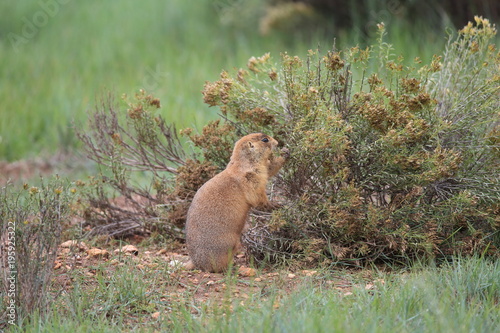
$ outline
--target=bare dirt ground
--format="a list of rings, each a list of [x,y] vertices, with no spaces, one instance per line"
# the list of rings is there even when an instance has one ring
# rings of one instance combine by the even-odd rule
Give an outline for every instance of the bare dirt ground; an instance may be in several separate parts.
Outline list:
[[[0,186],[5,186],[8,182],[15,183],[24,182],[47,176],[58,174],[66,174],[75,170],[79,170],[87,166],[90,162],[82,156],[69,153],[60,152],[49,156],[26,159],[11,162],[5,161],[0,161]]]
[[[148,271],[163,275],[156,283],[166,283],[173,294],[187,293],[197,302],[204,302],[210,300],[221,300],[229,294],[234,298],[239,298],[243,301],[256,294],[262,295],[266,293],[266,288],[279,288],[284,295],[294,291],[306,279],[313,280],[324,288],[333,289],[345,295],[349,295],[353,286],[352,279],[348,278],[349,273],[331,274],[325,275],[322,271],[300,269],[296,270],[281,269],[277,270],[249,268],[247,259],[243,253],[236,256],[233,270],[234,284],[228,286],[228,273],[210,273],[197,270],[185,270],[181,265],[189,259],[182,246],[174,252],[152,246],[144,247],[139,244],[115,245],[92,247],[83,242],[73,241],[66,241],[59,247],[59,253],[55,266],[55,276],[56,288],[71,289],[75,272],[86,277],[86,284],[92,285],[98,274],[97,266],[105,267],[109,274],[120,267],[126,266],[131,274]],[[367,282],[365,288],[370,288],[371,283]],[[365,276],[368,282],[371,277]],[[135,243],[132,238],[130,243]]]
[[[55,266],[51,290],[53,295],[71,295],[73,290],[78,287],[91,301],[97,315],[111,318],[123,316],[124,324],[130,328],[164,322],[171,324],[187,319],[185,313],[195,317],[204,318],[208,315],[220,316],[230,315],[235,311],[271,306],[275,309],[288,308],[290,300],[287,296],[299,290],[329,291],[348,298],[354,288],[372,289],[380,281],[376,281],[364,271],[350,271],[327,272],[319,270],[255,269],[248,266],[246,256],[240,255],[236,258],[232,273],[208,273],[197,270],[187,271],[181,265],[189,259],[181,246],[176,253],[154,246],[130,245],[114,245],[93,247],[83,243],[68,241],[61,244]],[[137,305],[126,294],[137,294],[133,286],[122,287],[123,281],[135,276],[146,299],[141,305]],[[124,295],[124,305],[120,305],[118,293]],[[67,298],[57,298],[60,304],[65,304]]]

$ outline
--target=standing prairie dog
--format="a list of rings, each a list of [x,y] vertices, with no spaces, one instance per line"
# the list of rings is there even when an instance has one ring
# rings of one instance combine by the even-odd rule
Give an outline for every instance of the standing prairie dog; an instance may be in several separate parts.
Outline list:
[[[260,206],[270,206],[266,193],[266,186],[268,179],[276,174],[285,162],[285,156],[274,157],[273,152],[279,143],[270,136],[259,133],[253,133],[245,136],[236,142],[230,161],[225,170],[215,176],[204,184],[196,193],[187,214],[186,231],[186,240],[190,261],[184,266],[188,269],[198,268],[205,271],[220,272],[227,268],[235,253],[241,246],[240,240],[250,208]],[[283,150],[284,154],[288,154],[288,150]]]

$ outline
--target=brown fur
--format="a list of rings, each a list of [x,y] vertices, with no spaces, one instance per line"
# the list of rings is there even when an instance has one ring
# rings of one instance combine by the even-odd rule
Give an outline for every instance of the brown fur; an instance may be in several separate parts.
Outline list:
[[[198,268],[205,271],[220,272],[225,270],[240,247],[240,238],[245,226],[249,211],[252,207],[263,206],[271,206],[266,194],[266,186],[268,179],[276,174],[285,162],[285,157],[273,157],[273,151],[279,143],[271,137],[260,133],[256,133],[245,136],[236,142],[230,161],[226,169],[212,178],[199,189],[193,199],[187,215],[186,230],[186,237],[187,247],[191,260],[184,266],[189,269]],[[266,138],[269,142],[264,142]]]

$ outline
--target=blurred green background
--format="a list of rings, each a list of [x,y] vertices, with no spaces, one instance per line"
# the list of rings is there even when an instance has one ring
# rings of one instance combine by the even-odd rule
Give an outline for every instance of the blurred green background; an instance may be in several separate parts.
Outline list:
[[[282,51],[303,56],[310,49],[328,49],[335,43],[338,48],[368,45],[374,37],[376,23],[384,22],[388,31],[387,41],[394,45],[395,52],[410,60],[418,56],[425,60],[442,51],[446,42],[446,29],[452,31],[463,26],[477,14],[497,20],[499,16],[499,5],[497,0],[426,1],[400,0],[377,1],[373,0],[348,1],[220,0],[119,1],[75,0],[5,0],[0,3],[0,160],[10,161],[72,150],[79,145],[73,133],[73,122],[85,126],[86,111],[91,110],[99,99],[110,92],[114,95],[131,94],[142,88],[161,99],[162,107],[160,111],[167,121],[176,123],[179,129],[186,126],[200,128],[210,119],[217,117],[217,110],[208,108],[202,101],[201,91],[206,80],[216,80],[221,70],[245,66],[248,58],[270,52],[276,59]]]

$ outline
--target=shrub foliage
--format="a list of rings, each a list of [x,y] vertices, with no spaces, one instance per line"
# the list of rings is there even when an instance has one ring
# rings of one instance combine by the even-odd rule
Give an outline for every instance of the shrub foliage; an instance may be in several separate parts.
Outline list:
[[[55,177],[47,181],[42,179],[40,187],[25,185],[23,190],[15,192],[10,184],[0,188],[0,275],[1,285],[0,294],[2,300],[0,310],[0,327],[4,324],[3,319],[7,318],[17,324],[27,317],[36,312],[40,315],[44,315],[52,299],[47,291],[50,285],[63,225],[67,224],[77,199],[77,189],[67,182]],[[7,307],[15,305],[15,311]],[[8,312],[11,316],[7,317]]]
[[[284,54],[275,62],[269,54],[249,60],[246,69],[222,72],[218,81],[205,83],[203,97],[207,105],[219,107],[221,119],[207,124],[199,134],[189,128],[180,132],[203,154],[178,154],[179,159],[166,158],[178,168],[161,168],[175,175],[168,192],[170,221],[176,215],[176,225],[181,226],[190,200],[198,187],[226,165],[234,142],[242,135],[253,132],[264,132],[273,136],[291,152],[290,160],[273,184],[273,197],[283,205],[271,214],[254,214],[254,225],[244,238],[255,258],[282,262],[291,258],[307,263],[385,259],[396,260],[418,256],[446,255],[455,252],[494,252],[500,244],[500,178],[500,54],[491,41],[497,30],[488,20],[477,17],[475,24],[471,23],[451,38],[443,56],[436,56],[427,64],[418,58],[407,60],[393,55],[394,50],[384,40],[384,26],[380,23],[378,43],[368,48],[333,49],[324,55],[319,51],[310,51],[305,58]],[[140,130],[156,131],[161,121],[136,127],[136,121],[147,114],[129,112],[127,119],[140,139]],[[126,161],[123,142],[107,138],[112,147],[105,152],[105,156],[118,156],[122,164]],[[136,141],[135,151],[154,145],[153,141]],[[114,138],[117,133],[106,128],[101,136]]]

